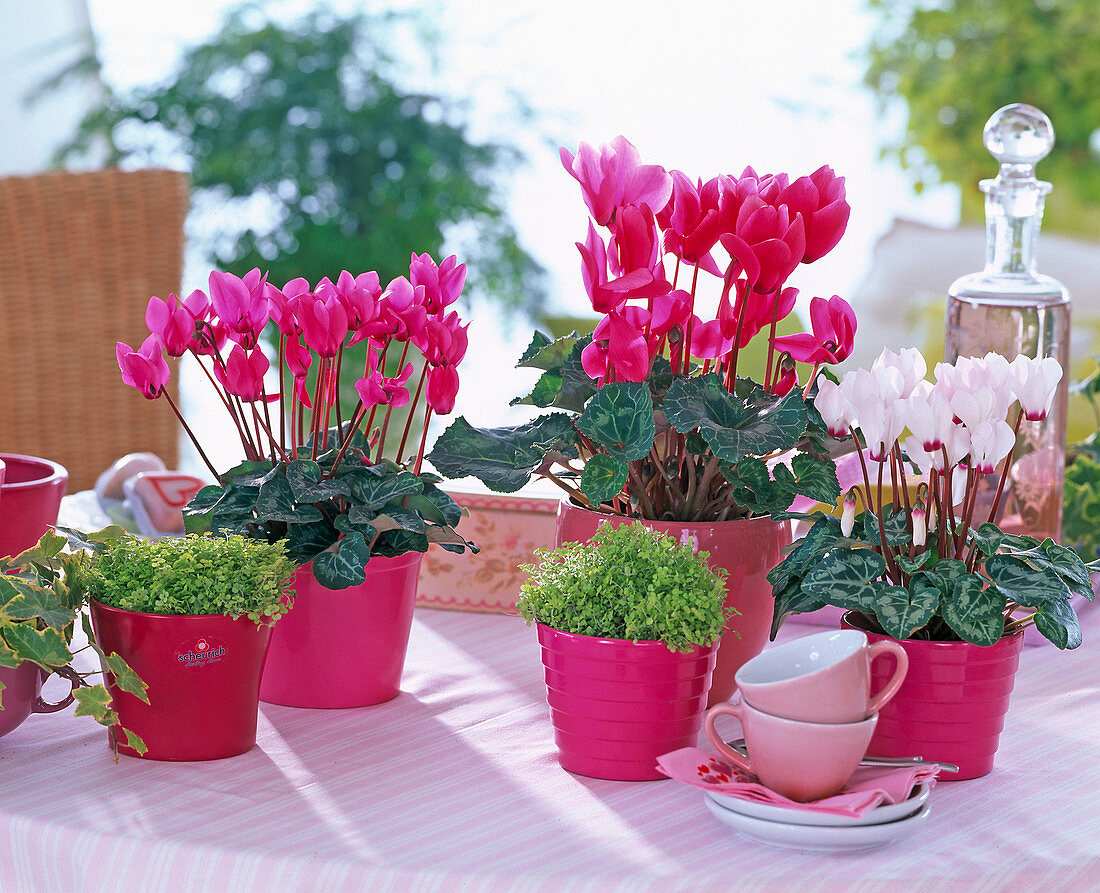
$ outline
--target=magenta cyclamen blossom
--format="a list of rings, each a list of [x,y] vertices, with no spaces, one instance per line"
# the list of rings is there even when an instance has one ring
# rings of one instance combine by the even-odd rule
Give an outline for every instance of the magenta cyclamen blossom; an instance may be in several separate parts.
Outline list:
[[[700,363],[719,374],[726,388],[733,389],[739,352],[757,334],[766,330],[769,346],[763,385],[774,394],[798,385],[797,361],[816,366],[840,361],[850,354],[857,320],[849,305],[837,296],[810,302],[811,333],[776,337],[776,326],[794,310],[798,291],[784,284],[799,264],[817,260],[835,246],[846,228],[849,212],[843,181],[827,165],[792,182],[785,173],[761,175],[748,166],[738,175],[719,175],[706,180],[641,162],[639,152],[621,136],[598,148],[582,142],[576,155],[562,148],[562,162],[579,183],[591,216],[584,242],[577,242],[584,286],[594,310],[604,315],[582,357],[585,370],[602,385],[612,381],[644,381],[658,355],[667,356],[675,374],[687,374]],[[701,278],[718,277],[717,314],[711,319],[696,314],[696,299]],[[607,227],[606,239],[596,228]]]
[[[451,307],[463,291],[466,268],[452,255],[438,264],[427,254],[412,255],[409,277],[397,277],[383,289],[375,271],[358,274],[342,271],[334,281],[323,277],[314,288],[303,278],[292,279],[280,289],[267,281],[267,275],[254,269],[242,277],[214,270],[209,277],[210,296],[196,290],[186,300],[151,298],[145,315],[151,334],[137,352],[121,341],[115,350],[123,381],[153,400],[162,394],[170,374],[164,355],[193,354],[218,388],[249,460],[287,461],[305,447],[314,458],[320,449],[346,450],[359,426],[366,425],[369,450],[381,461],[387,448],[386,433],[393,410],[404,409],[404,427],[395,458],[402,458],[414,417],[420,417],[425,437],[431,415],[451,412],[459,386],[458,368],[468,348],[467,327]],[[354,388],[360,400],[346,419],[338,402],[338,379],[346,348],[367,341],[367,366]],[[267,375],[273,364],[260,337],[269,322],[273,323],[271,356],[277,358],[277,374]],[[409,350],[414,348],[423,360],[415,387],[410,387],[416,368]],[[418,473],[425,445],[423,435],[412,465]],[[400,358],[399,372],[387,376],[387,358],[391,370]],[[281,405],[275,413],[262,405],[273,401]],[[379,430],[372,426],[379,412]],[[180,415],[187,434],[195,438]]]

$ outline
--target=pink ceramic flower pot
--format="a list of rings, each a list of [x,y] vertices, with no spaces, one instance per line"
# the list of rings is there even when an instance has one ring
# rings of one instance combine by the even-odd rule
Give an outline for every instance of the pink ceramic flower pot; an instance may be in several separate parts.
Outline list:
[[[50,704],[41,698],[41,689],[48,674],[35,664],[28,661],[15,668],[0,667],[0,682],[3,686],[0,697],[0,738],[19,726],[33,713],[52,713],[63,709],[73,702],[71,691],[60,703]]]
[[[707,551],[712,566],[726,569],[727,606],[740,612],[731,618],[721,639],[709,697],[709,705],[729,700],[735,688],[734,676],[741,665],[761,652],[768,641],[774,605],[771,586],[765,577],[781,558],[783,549],[791,543],[791,527],[789,522],[764,517],[722,522],[640,521],[647,527],[673,536],[681,542],[691,543],[697,551]],[[582,508],[564,500],[559,508],[555,545],[567,542],[586,542],[603,523],[622,524],[627,520]]]
[[[233,619],[225,615],[162,615],[122,610],[91,601],[91,618],[99,645],[107,653],[117,652],[147,685],[149,704],[115,686],[112,674],[104,674],[121,725],[140,736],[148,748],[145,759],[172,761],[195,761],[225,758],[249,751],[256,741],[260,676],[271,635],[271,627],[259,626],[245,616]],[[127,746],[120,746],[118,752],[132,756],[142,756]]]
[[[0,459],[6,467],[0,489],[0,557],[15,555],[34,545],[49,528],[56,523],[61,500],[65,494],[68,478],[68,471],[58,463],[36,457],[14,454],[0,453]]]
[[[308,708],[343,708],[369,706],[397,697],[412,621],[422,553],[411,552],[394,558],[374,557],[367,563],[365,583],[342,590],[330,590],[317,583],[310,563],[300,567],[293,578],[294,606],[275,628],[260,690],[261,699],[270,703]]]
[[[960,772],[941,774],[940,780],[951,781],[982,777],[992,770],[1023,644],[1023,632],[1019,631],[986,648],[969,643],[899,640],[909,657],[909,670],[894,699],[884,706],[868,754],[879,756],[915,756],[958,764]],[[878,691],[893,671],[893,657],[886,656],[872,667],[872,691]],[[841,621],[845,627],[863,630],[871,643],[889,638],[868,629],[865,617],[849,612]]]
[[[609,639],[566,633],[541,624],[537,625],[549,705],[560,766],[576,774],[612,780],[653,780],[667,777],[656,768],[657,756],[695,744],[702,724],[717,646],[697,647],[684,654],[671,651],[662,643]]]

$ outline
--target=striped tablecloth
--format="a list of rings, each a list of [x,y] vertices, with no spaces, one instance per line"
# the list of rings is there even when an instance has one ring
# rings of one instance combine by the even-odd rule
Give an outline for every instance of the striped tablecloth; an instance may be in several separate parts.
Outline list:
[[[571,775],[556,765],[535,635],[516,617],[423,610],[417,612],[401,696],[377,707],[322,712],[261,704],[258,746],[243,756],[210,763],[154,763],[124,757],[113,763],[101,728],[70,713],[33,717],[0,742],[0,891],[26,891],[569,890],[804,890],[941,889],[973,891],[1100,888],[1100,812],[1097,807],[1100,651],[1092,641],[1073,654],[1038,648],[1025,650],[996,770],[984,779],[936,787],[929,821],[915,836],[883,849],[855,855],[825,855],[772,849],[739,836],[706,812],[700,792],[671,781],[633,783],[600,781]],[[788,623],[785,638],[814,631]]]

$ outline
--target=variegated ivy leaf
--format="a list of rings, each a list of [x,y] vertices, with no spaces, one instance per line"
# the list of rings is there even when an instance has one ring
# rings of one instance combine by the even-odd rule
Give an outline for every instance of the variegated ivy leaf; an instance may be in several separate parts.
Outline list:
[[[0,628],[0,632],[10,648],[24,659],[32,661],[45,668],[62,667],[69,663],[72,657],[65,639],[61,633],[52,628],[37,630],[33,624],[25,623],[12,623]]]
[[[939,604],[940,594],[938,588],[934,584],[916,585],[910,590],[876,581],[874,587],[875,614],[880,624],[889,636],[899,639],[906,639],[917,630],[927,625],[933,616]]]
[[[124,728],[120,726],[116,726],[116,733],[120,733],[122,737],[120,744],[130,747],[138,753],[142,755],[148,752],[148,748],[141,737],[133,731]]]
[[[581,490],[592,505],[597,506],[619,494],[628,476],[628,468],[626,463],[609,455],[597,454],[586,462],[581,477]]]
[[[117,715],[111,708],[111,698],[106,688],[102,685],[83,686],[75,688],[72,693],[77,704],[74,715],[79,716],[91,716],[103,725],[110,726],[118,721]]]
[[[149,686],[139,677],[119,654],[111,653],[103,658],[107,670],[112,674],[115,686],[133,695],[146,704],[150,703],[147,691]]]
[[[597,445],[603,448],[613,458],[628,461],[641,459],[651,451],[656,433],[651,395],[647,386],[639,382],[615,382],[600,388],[591,399],[577,422],[577,428]]]
[[[997,642],[1004,633],[1004,596],[995,587],[987,586],[983,579],[973,574],[969,574],[956,580],[949,596],[940,598],[940,612],[947,623],[961,638],[976,645],[988,646]]]

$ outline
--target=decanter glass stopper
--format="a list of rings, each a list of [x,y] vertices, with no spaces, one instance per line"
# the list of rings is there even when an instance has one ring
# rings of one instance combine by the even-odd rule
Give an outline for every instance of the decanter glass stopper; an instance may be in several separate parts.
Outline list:
[[[1034,177],[1034,166],[1049,154],[1055,143],[1054,129],[1048,116],[1036,107],[1021,102],[1001,107],[989,118],[983,130],[983,142],[986,148],[1001,165],[1000,177],[1013,179]]]

